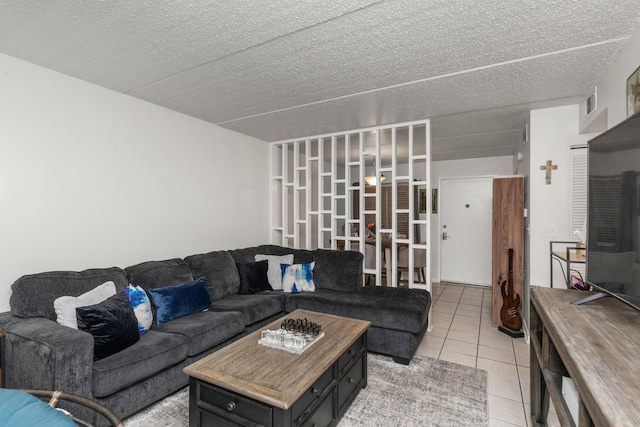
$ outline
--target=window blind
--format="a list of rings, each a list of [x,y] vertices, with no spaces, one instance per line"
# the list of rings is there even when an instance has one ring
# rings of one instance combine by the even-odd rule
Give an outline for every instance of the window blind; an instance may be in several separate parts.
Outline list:
[[[382,227],[385,229],[392,229],[393,216],[394,212],[392,208],[394,194],[393,193],[393,187],[389,185],[381,187],[381,201]],[[409,209],[409,184],[398,184],[396,190],[397,191],[396,198],[396,208],[399,210],[405,210]],[[396,227],[396,234],[401,235],[408,236],[409,222],[409,218],[408,214],[395,214],[398,215]]]
[[[571,148],[571,190],[570,199],[571,203],[570,212],[571,236],[570,240],[579,241],[579,237],[573,232],[576,230],[582,230],[585,225],[587,219],[588,201],[588,167],[587,146],[579,146]],[[584,279],[585,275],[585,264],[572,264],[572,274],[577,271]]]
[[[588,195],[587,146],[571,147],[571,194],[570,198],[571,204],[570,210],[571,240],[579,241],[578,236],[573,232],[576,230],[582,230],[587,220],[587,209]]]

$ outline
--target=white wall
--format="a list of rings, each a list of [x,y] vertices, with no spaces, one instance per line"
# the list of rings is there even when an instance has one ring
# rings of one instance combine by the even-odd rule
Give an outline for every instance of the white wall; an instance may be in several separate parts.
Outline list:
[[[606,130],[614,126],[627,118],[627,105],[626,82],[629,77],[640,65],[640,26],[639,26],[619,53],[615,60],[609,65],[607,69],[599,79],[597,83],[597,114],[581,124],[581,130],[588,130],[591,123],[600,121],[600,115],[605,115]],[[605,129],[596,129],[601,131]]]
[[[592,130],[600,130],[600,123],[604,122],[606,128],[612,127],[627,118],[626,99],[626,80],[640,65],[640,56],[637,51],[640,44],[640,27],[638,27],[627,43],[597,82],[598,97],[596,115],[591,117],[586,121],[581,120],[582,112],[578,113],[578,106],[570,106],[537,110],[531,111],[530,177],[528,189],[530,193],[530,222],[529,226],[530,248],[530,283],[534,285],[549,286],[550,279],[549,252],[549,240],[571,240],[572,232],[569,225],[570,169],[568,145],[583,145],[600,132],[587,133]],[[552,185],[544,186],[544,172],[539,170],[539,166],[550,159],[560,166],[554,171]],[[554,284],[562,281],[558,267],[554,267]]]
[[[478,176],[492,176],[509,175],[513,174],[513,156],[501,156],[473,159],[452,160],[444,161],[436,161],[431,163],[431,176],[432,188],[439,188],[440,183],[440,179],[445,178]],[[439,243],[434,239],[439,239],[441,234],[440,231],[439,209],[437,214],[431,216],[431,236],[434,241],[431,246],[434,250],[431,253],[431,279],[436,282],[440,282],[440,262]]]
[[[9,310],[10,285],[21,275],[52,270],[79,270],[95,267],[126,266],[148,260],[180,257],[211,250],[241,247],[268,242],[268,147],[266,143],[166,109],[0,54],[0,260],[0,311]]]
[[[532,110],[530,117],[530,171],[528,184],[529,204],[529,226],[528,230],[529,250],[530,285],[550,286],[549,242],[552,240],[567,241],[572,239],[572,231],[570,225],[570,187],[571,183],[570,146],[583,145],[596,134],[578,134],[578,104],[560,107]],[[545,165],[548,160],[559,167],[552,172],[551,185],[545,185],[545,170],[540,170],[540,166]],[[558,283],[554,277],[554,285]]]
[[[440,178],[446,178],[470,176],[495,175],[509,175],[513,174],[513,156],[501,156],[499,157],[491,157],[470,159],[439,161],[432,162],[431,173],[432,182],[437,186]]]

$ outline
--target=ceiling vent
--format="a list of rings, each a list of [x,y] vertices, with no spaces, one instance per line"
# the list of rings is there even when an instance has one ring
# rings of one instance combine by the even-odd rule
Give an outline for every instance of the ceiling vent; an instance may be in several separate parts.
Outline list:
[[[596,86],[593,93],[585,99],[584,104],[584,114],[583,118],[587,118],[588,117],[596,110],[597,106],[597,86]]]

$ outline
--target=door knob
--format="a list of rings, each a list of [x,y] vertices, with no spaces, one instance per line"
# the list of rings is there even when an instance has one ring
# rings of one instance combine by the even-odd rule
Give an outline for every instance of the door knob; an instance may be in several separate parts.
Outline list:
[[[443,240],[447,240],[449,236],[448,236],[447,232],[443,232],[442,234],[442,238]]]

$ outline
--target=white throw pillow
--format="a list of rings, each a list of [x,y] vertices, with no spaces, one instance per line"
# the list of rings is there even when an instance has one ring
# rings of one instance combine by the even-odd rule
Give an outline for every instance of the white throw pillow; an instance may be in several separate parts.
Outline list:
[[[293,265],[294,254],[290,254],[279,256],[273,255],[255,254],[255,260],[256,262],[264,260],[268,260],[268,269],[267,276],[269,283],[274,290],[282,290],[282,270],[280,265],[282,264]]]
[[[54,307],[57,317],[57,322],[61,325],[73,328],[78,329],[76,314],[76,308],[97,304],[116,294],[115,282],[108,281],[87,292],[76,297],[68,296],[64,296],[57,298],[54,302]]]

